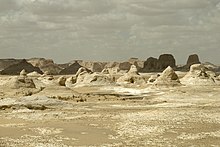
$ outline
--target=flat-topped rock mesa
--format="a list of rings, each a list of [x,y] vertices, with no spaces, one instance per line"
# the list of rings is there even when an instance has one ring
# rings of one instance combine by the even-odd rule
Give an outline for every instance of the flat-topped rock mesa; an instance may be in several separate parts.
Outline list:
[[[190,70],[190,66],[194,64],[201,64],[200,59],[199,61],[199,56],[196,54],[192,54],[191,56],[190,54],[187,60],[186,65],[179,67],[178,70],[189,71]]]
[[[28,73],[34,72],[35,71],[39,73],[39,74],[43,74],[43,72],[39,69],[41,68],[36,67],[29,63],[24,59],[23,60],[16,64],[14,64],[6,68],[0,72],[2,75],[19,75],[22,70],[24,70]]]
[[[169,65],[171,68],[175,68],[176,66],[176,62],[174,56],[170,54],[163,54],[159,56],[157,67],[159,70],[163,70],[167,68]]]
[[[63,68],[56,64],[54,62],[52,59],[38,58],[30,58],[32,59],[28,59],[27,62],[31,63],[32,65],[40,68],[42,72],[43,70],[44,74],[46,72],[49,74],[54,75],[58,74]]]
[[[168,67],[169,66],[173,68],[176,68],[176,61],[173,55],[169,54],[163,54],[159,56],[159,59],[151,57],[147,59],[144,63],[144,67],[141,69],[139,70],[142,72],[147,72],[158,71],[162,71]]]
[[[189,69],[191,65],[196,64],[200,64],[201,63],[199,59],[199,56],[196,54],[191,54],[193,55],[189,55],[186,66],[187,66]]]
[[[149,57],[144,63],[144,67],[140,70],[143,72],[151,71],[155,71],[156,67],[157,69],[158,59],[157,58]]]
[[[0,59],[0,71],[1,71],[10,66],[14,64],[17,64],[23,60],[21,59]]]

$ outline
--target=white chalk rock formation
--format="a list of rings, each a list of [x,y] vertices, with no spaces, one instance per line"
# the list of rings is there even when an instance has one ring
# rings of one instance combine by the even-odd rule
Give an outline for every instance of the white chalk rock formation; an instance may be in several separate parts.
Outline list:
[[[155,79],[154,85],[159,86],[176,86],[181,85],[178,77],[174,70],[173,71],[172,67],[168,66],[156,80]]]
[[[181,83],[187,85],[216,85],[215,79],[213,78],[211,74],[212,72],[207,69],[204,65],[200,64],[193,64],[192,66],[191,64],[190,71],[181,79]]]
[[[36,88],[36,87],[32,79],[24,76],[17,76],[19,77],[14,77],[9,80],[9,81],[4,84],[4,86],[6,86],[10,88],[16,89],[23,88]]]
[[[103,74],[110,74],[109,69],[108,68],[104,68],[101,72]]]
[[[126,74],[122,76],[118,79],[117,78],[117,83],[120,84],[133,84],[142,85],[146,83],[143,77],[139,75],[138,71],[135,65],[132,65],[130,68],[130,69]]]
[[[65,86],[65,83],[67,79],[65,78],[67,77],[62,76],[60,77],[59,77],[57,81],[59,86]]]
[[[147,83],[149,84],[153,84],[160,75],[158,74],[156,75],[150,75],[152,76],[148,79]]]
[[[42,75],[35,71],[34,72],[28,73],[27,76],[30,77],[40,77]]]
[[[76,80],[76,76],[72,76],[68,78],[67,78],[65,83],[66,87],[73,87],[76,82],[77,78]]]
[[[27,76],[27,73],[24,68],[20,73],[20,76]]]

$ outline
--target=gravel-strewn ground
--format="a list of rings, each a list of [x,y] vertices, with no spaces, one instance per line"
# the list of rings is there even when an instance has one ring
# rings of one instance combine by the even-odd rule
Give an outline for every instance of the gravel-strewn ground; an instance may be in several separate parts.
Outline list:
[[[26,107],[6,107],[0,111],[0,146],[4,147],[27,147],[58,147],[81,146],[163,146],[211,146],[215,147],[220,145],[220,87],[216,86],[209,87],[186,87],[164,88],[124,88],[120,88],[117,92],[117,87],[110,88],[90,89],[90,94],[81,95],[88,101],[82,102],[77,102],[73,98],[60,105],[56,105],[58,101],[51,100],[54,103],[50,103],[50,99],[40,100],[47,104],[52,104],[46,110],[37,110]],[[143,99],[133,97],[129,99],[133,95],[143,97]],[[105,96],[103,92],[111,94]],[[9,103],[3,102],[6,104],[13,102],[11,99]],[[102,95],[98,94],[101,90]],[[66,105],[69,109],[65,109]],[[121,95],[116,95],[118,93]]]

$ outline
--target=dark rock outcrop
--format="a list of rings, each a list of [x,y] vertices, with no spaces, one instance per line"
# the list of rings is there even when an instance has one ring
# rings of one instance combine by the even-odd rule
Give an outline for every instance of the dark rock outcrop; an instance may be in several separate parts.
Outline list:
[[[66,68],[62,70],[61,70],[59,74],[62,75],[67,75],[76,74],[78,70],[82,67],[78,62],[76,62],[72,64]]]
[[[43,73],[38,67],[34,67],[33,65],[29,63],[24,59],[22,61],[16,64],[14,64],[1,71],[1,74],[6,75],[19,75],[20,73],[23,69],[28,73],[34,72],[35,71],[41,74],[43,74]]]
[[[8,67],[12,65],[17,64],[23,60],[21,59],[0,59],[0,71],[3,70]]]
[[[188,69],[189,69],[191,65],[196,64],[200,64],[201,62],[199,60],[199,56],[197,54],[193,54],[189,56],[187,62],[186,66],[184,67]]]
[[[100,62],[94,62],[93,64],[92,62],[91,71],[94,72],[101,72],[104,68],[106,64],[107,63],[102,62],[104,63]]]
[[[123,62],[119,64],[119,69],[122,70],[127,70],[128,71],[131,67],[132,64],[128,62]]]
[[[194,64],[200,64],[201,62],[199,60],[199,56],[196,54],[191,55],[189,56],[187,61],[187,65],[190,66]]]
[[[151,57],[147,59],[144,63],[144,68],[142,70],[143,72],[152,71],[156,70],[158,61],[158,59]]]
[[[159,59],[151,57],[147,59],[144,63],[144,66],[141,70],[140,68],[140,72],[147,72],[158,71],[162,71],[168,67],[169,66],[173,68],[176,68],[176,62],[174,57],[172,56],[174,55],[168,54],[163,54],[159,56]]]
[[[176,62],[173,56],[174,55],[168,54],[162,54],[164,55],[160,55],[159,60],[158,58],[157,69],[162,70],[166,69],[169,65],[171,67],[174,68],[176,67]]]

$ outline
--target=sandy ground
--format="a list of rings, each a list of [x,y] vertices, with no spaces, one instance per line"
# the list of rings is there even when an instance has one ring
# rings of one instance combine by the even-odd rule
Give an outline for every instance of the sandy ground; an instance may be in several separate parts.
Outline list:
[[[103,147],[144,146],[185,146],[220,147],[220,86],[188,87],[184,86],[167,88],[149,87],[133,87],[127,88],[116,86],[106,86],[104,87],[82,87],[73,89],[61,88],[50,88],[35,95],[37,96],[61,93],[65,96],[68,95],[76,95],[71,98],[62,101],[66,102],[71,105],[66,109],[66,105],[51,108],[44,110],[37,110],[25,108],[8,108],[0,110],[0,147],[71,147],[88,147],[99,146]],[[81,98],[87,100],[83,102],[78,102]]]

